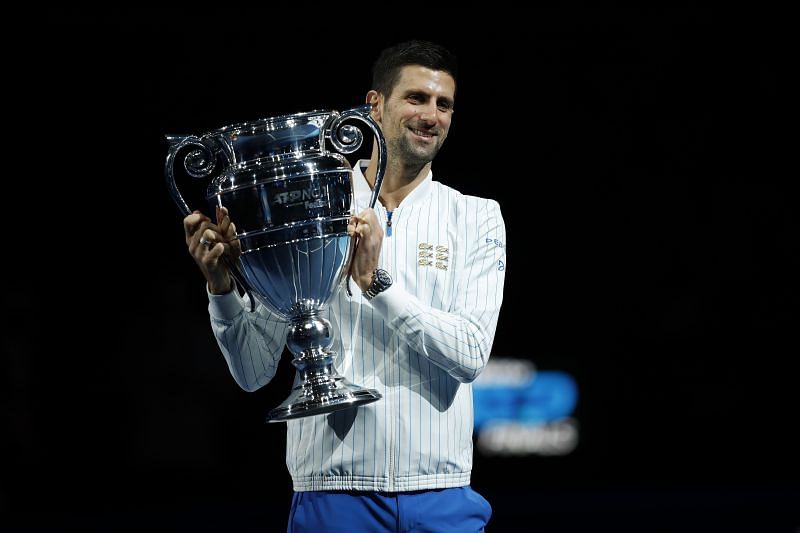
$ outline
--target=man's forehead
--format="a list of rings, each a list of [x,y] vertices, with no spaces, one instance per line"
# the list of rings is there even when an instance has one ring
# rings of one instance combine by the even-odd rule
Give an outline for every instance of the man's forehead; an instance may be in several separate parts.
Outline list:
[[[452,98],[455,90],[455,79],[446,71],[432,69],[419,65],[405,65],[401,70],[398,80],[397,87],[404,91],[413,90],[417,90],[434,93]]]

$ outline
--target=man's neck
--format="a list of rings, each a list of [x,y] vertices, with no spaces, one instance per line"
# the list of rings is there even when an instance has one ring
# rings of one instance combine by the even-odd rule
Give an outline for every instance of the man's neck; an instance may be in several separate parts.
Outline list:
[[[379,195],[381,202],[387,210],[392,211],[418,186],[426,179],[431,167],[430,161],[421,168],[412,168],[387,164]],[[371,187],[374,187],[377,170],[377,157],[372,157],[365,171],[364,175]]]

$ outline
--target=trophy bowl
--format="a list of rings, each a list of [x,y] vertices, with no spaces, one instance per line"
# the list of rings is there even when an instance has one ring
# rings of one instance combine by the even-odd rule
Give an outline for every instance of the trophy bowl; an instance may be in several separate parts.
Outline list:
[[[169,149],[165,165],[165,172],[170,193],[184,217],[192,212],[175,181],[175,163],[180,160],[187,175],[209,182],[204,197],[213,213],[217,206],[227,208],[241,245],[241,254],[235,262],[227,260],[234,279],[246,292],[289,323],[286,346],[293,356],[292,363],[297,370],[296,384],[285,401],[268,413],[267,422],[275,422],[327,413],[373,402],[381,398],[379,392],[349,382],[333,367],[335,334],[331,323],[320,315],[348,275],[349,263],[355,244],[346,231],[353,207],[352,167],[342,154],[352,153],[362,145],[363,135],[359,129],[343,122],[353,119],[363,122],[370,128],[378,144],[378,171],[369,206],[375,207],[386,166],[385,141],[379,127],[370,115],[370,105],[363,105],[341,113],[334,111],[316,111],[280,116],[226,126],[202,135],[168,135]]]

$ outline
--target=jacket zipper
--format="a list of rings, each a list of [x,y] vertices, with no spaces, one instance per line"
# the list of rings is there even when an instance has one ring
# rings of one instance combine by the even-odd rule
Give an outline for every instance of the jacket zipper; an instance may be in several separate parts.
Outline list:
[[[394,443],[395,439],[394,416],[390,415],[390,428],[389,451],[389,482],[388,491],[393,492],[395,491],[395,454]],[[394,408],[391,401],[389,403],[389,408],[393,410]]]
[[[386,210],[387,217],[386,228],[386,236],[391,238],[392,234],[392,217],[393,211]]]
[[[394,412],[394,407],[390,394],[388,399],[389,408],[393,414],[389,416],[390,424],[389,449],[389,485],[388,490],[392,492],[396,490],[396,482],[395,478],[396,474],[396,457],[395,449],[397,437],[396,433],[399,429],[399,423],[395,421]],[[391,272],[394,259],[391,255],[392,246],[386,246],[383,250],[382,256],[384,267]],[[387,209],[386,214],[387,218],[386,223],[386,237],[392,237],[392,216],[393,212]],[[390,368],[394,369],[395,363],[395,349],[391,346],[395,341],[391,339],[388,349],[390,356]]]

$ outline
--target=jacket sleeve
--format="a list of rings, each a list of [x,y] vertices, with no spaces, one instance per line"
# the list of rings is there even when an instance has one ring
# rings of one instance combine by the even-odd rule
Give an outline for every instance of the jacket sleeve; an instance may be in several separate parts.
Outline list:
[[[467,383],[473,381],[487,364],[494,338],[502,302],[506,263],[505,226],[499,204],[494,200],[471,197],[459,217],[459,225],[463,224],[463,242],[459,238],[459,244],[465,250],[457,255],[456,276],[452,306],[447,310],[436,309],[400,288],[393,286],[377,296],[371,302],[376,311],[385,317],[391,329],[414,349],[459,381]]]
[[[236,289],[225,295],[214,295],[208,292],[210,320],[213,332],[234,379],[242,389],[252,392],[269,383],[275,375],[284,348],[289,324],[259,303],[253,312],[249,312],[250,304],[248,295],[241,297]]]

